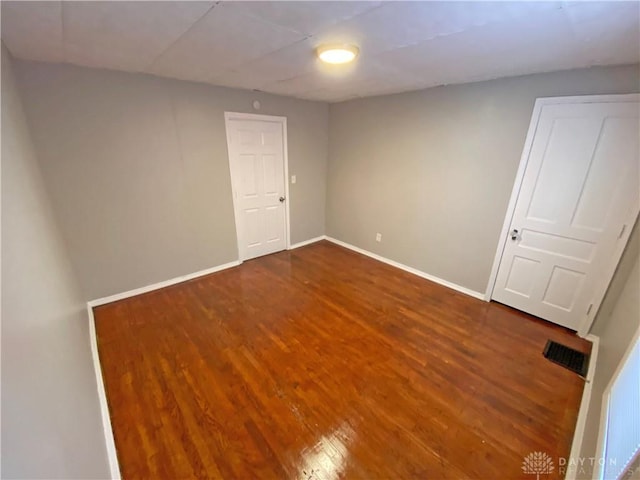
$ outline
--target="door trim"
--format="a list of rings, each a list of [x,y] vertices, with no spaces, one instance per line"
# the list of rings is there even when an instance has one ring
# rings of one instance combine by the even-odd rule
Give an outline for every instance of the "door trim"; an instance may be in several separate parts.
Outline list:
[[[290,250],[290,203],[289,180],[288,144],[287,131],[287,117],[247,113],[224,111],[225,123],[225,128],[227,143],[227,147],[229,170],[229,176],[231,183],[237,244],[239,262],[241,263],[245,260],[240,257],[242,239],[239,233],[238,225],[240,217],[236,200],[237,196],[232,176],[232,168],[231,145],[229,131],[229,122],[232,120],[250,120],[277,123],[282,126],[283,138],[284,183],[285,189],[285,250]]]
[[[509,230],[515,210],[516,204],[524,178],[534,138],[538,125],[542,108],[547,105],[585,103],[623,103],[640,101],[640,94],[616,94],[614,95],[595,95],[537,98],[535,102],[521,157],[497,246],[493,264],[484,297],[484,301],[490,301],[493,295],[499,267],[507,240]],[[597,285],[594,293],[593,306],[583,320],[578,329],[578,335],[584,338],[588,334],[625,247],[627,243],[640,209],[638,205],[626,220],[629,226],[624,233],[617,245],[614,254],[614,261],[607,266],[603,278],[608,279]]]
[[[640,328],[638,328],[634,334],[623,356],[620,360],[615,370],[611,376],[603,392],[602,397],[596,454],[599,458],[603,458],[607,427],[607,421],[609,410],[610,393],[613,385],[634,349],[636,345],[640,340]],[[594,469],[592,478],[602,478],[604,465],[598,465],[602,462],[597,462]]]

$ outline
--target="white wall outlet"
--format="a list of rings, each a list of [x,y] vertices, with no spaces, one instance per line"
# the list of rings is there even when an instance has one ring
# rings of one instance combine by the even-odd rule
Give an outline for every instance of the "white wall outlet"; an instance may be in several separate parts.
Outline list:
[[[295,184],[297,180],[296,175],[291,175],[291,184]]]
[[[381,242],[382,240],[382,234],[380,233],[376,233],[376,240],[377,242]]]

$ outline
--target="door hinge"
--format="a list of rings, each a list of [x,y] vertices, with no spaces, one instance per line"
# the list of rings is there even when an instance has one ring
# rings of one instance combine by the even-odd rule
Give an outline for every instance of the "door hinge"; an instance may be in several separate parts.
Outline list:
[[[624,223],[619,234],[618,238],[622,238],[622,237],[626,230],[627,225],[625,224]]]
[[[587,310],[586,314],[589,315],[592,309],[593,305],[594,304],[590,304]]]

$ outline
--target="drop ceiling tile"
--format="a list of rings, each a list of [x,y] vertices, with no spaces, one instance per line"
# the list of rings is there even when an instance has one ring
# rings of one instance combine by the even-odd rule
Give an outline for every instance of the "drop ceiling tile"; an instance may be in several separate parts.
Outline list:
[[[63,61],[62,24],[61,17],[61,2],[47,2],[1,1],[2,17],[2,40],[13,55],[20,58],[39,61],[58,62]]]
[[[465,31],[434,39],[415,45],[379,54],[376,59],[399,70],[411,72],[423,79],[419,87],[423,87],[462,82],[466,77],[476,80],[528,73],[542,69],[551,70],[571,67],[582,61],[576,55],[575,40],[568,25],[568,21],[562,10],[546,10],[512,21],[494,23],[471,28]]]
[[[559,3],[555,2],[419,2],[386,2],[380,7],[323,31],[315,36],[320,43],[354,43],[360,46],[364,54],[373,54],[419,43],[434,38],[464,31],[473,27],[525,17],[532,13],[559,8]]]
[[[640,16],[640,3],[636,2],[614,1],[595,1],[591,2],[568,2],[563,5],[563,9],[573,25],[578,26],[586,21],[600,30],[610,27],[612,22],[622,21],[625,23],[637,23],[637,17]]]
[[[199,21],[182,37],[156,60],[148,70],[149,72],[179,78],[189,77],[193,79],[207,81],[233,68],[292,44],[304,38],[303,34],[277,26],[243,13],[240,7],[235,2],[218,4],[204,18]]]
[[[312,39],[305,39],[255,60],[228,71],[212,79],[212,83],[225,86],[233,85],[251,89],[260,89],[263,85],[303,75],[314,71],[318,66],[319,61],[316,55]]]
[[[635,63],[640,61],[640,3],[634,2],[586,2],[568,4],[565,8],[566,13],[585,61],[589,64],[616,64]]]
[[[64,36],[65,40],[66,60],[71,63],[90,66],[132,71],[142,71],[159,55],[186,31],[213,6],[215,2],[162,2],[154,1],[146,2],[113,1],[109,2],[63,2]]]
[[[98,67],[136,71],[141,70],[158,75],[327,101],[399,92],[450,83],[461,83],[506,76],[599,65],[640,62],[640,5],[636,2],[311,2],[222,2],[211,8],[212,2],[67,2],[6,2],[2,2],[2,39],[16,57],[53,62],[65,61]],[[360,45],[362,54],[352,66],[330,67],[319,63],[313,51],[319,44],[342,42]]]
[[[243,1],[238,3],[238,7],[246,13],[274,24],[279,25],[306,35],[311,35],[330,26],[354,17],[379,6],[382,2],[366,1],[306,1],[292,2],[270,1]]]

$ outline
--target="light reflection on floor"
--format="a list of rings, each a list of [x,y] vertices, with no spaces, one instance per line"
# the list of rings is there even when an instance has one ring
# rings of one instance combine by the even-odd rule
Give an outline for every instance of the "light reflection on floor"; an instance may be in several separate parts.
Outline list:
[[[329,434],[321,437],[314,446],[303,450],[297,477],[298,480],[336,480],[340,478],[345,469],[348,459],[348,447],[353,442],[355,435],[353,428],[345,421],[341,426]]]

